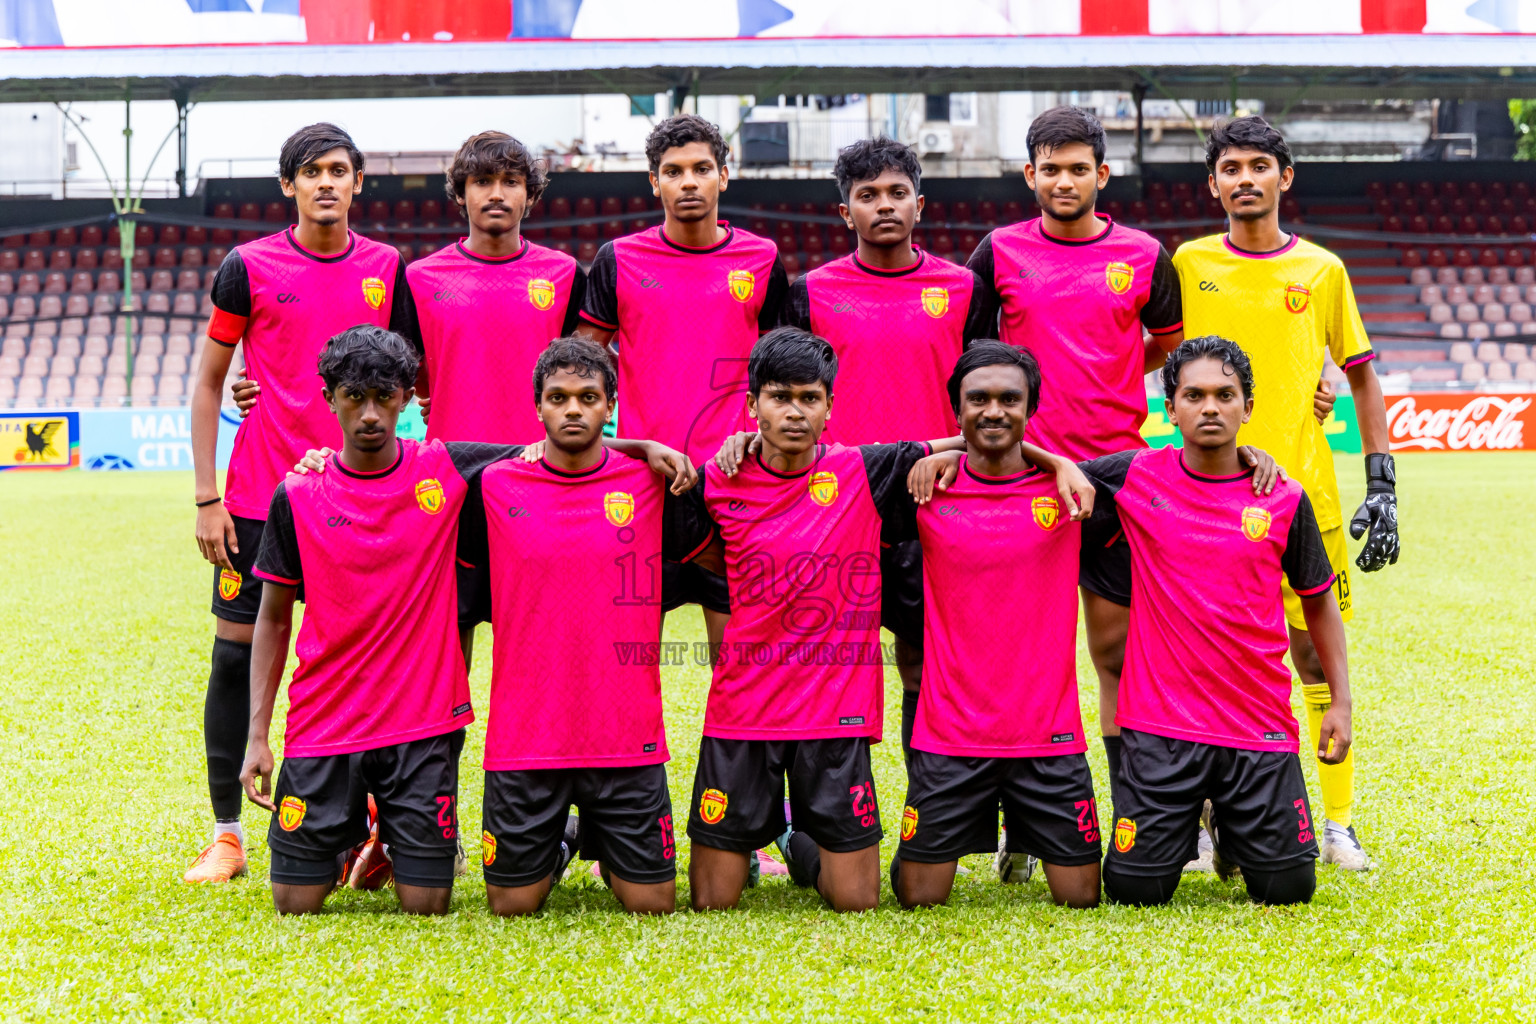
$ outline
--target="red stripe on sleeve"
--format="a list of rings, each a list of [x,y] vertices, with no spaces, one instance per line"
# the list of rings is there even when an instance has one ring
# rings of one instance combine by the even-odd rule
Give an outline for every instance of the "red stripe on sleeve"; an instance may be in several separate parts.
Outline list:
[[[1164,335],[1183,330],[1184,325],[1182,321],[1169,326],[1158,328],[1148,328],[1148,333],[1155,336]]]
[[[290,586],[298,586],[302,580],[285,578],[272,574],[266,572],[259,568],[252,568],[252,575],[267,581]]]
[[[1377,354],[1373,351],[1366,351],[1346,360],[1343,369],[1347,370],[1375,359]]]
[[[215,307],[209,322],[206,333],[210,340],[229,346],[237,344],[243,336],[248,322],[248,317],[236,315]]]
[[[582,319],[594,325],[607,330],[618,330],[619,325],[606,323],[590,315],[584,310],[580,310],[577,315]]]
[[[707,538],[694,549],[685,555],[680,561],[680,563],[686,563],[691,561],[701,553],[712,543],[716,536],[716,531],[711,530]]]
[[[1338,576],[1332,574],[1327,582],[1317,587],[1308,589],[1299,589],[1293,588],[1294,592],[1300,597],[1310,597],[1317,596],[1329,590],[1334,584]]]

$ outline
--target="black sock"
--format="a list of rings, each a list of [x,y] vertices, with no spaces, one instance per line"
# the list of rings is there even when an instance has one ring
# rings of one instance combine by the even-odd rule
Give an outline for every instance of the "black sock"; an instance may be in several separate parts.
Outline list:
[[[819,847],[812,838],[802,832],[791,832],[787,845],[786,858],[792,881],[798,886],[816,889],[821,868]]]
[[[1108,763],[1112,786],[1119,779],[1121,767],[1122,743],[1122,736],[1102,736]]]
[[[209,792],[215,818],[220,821],[235,821],[240,817],[243,793],[238,774],[244,762],[250,717],[250,677],[251,645],[216,637],[213,644],[210,673],[204,711],[204,726]]]
[[[912,751],[912,742],[919,697],[919,692],[903,690],[902,702],[901,741],[905,760],[910,762]]]
[[[889,878],[891,886],[893,892],[899,900],[901,895],[899,882],[901,857],[896,856],[892,859],[889,871]]]

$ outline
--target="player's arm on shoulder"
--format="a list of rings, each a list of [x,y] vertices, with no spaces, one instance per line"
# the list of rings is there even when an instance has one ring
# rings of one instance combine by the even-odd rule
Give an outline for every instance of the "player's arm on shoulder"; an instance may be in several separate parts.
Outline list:
[[[1272,493],[1274,486],[1287,475],[1285,471],[1267,451],[1253,446],[1239,445],[1237,451],[1240,459],[1244,465],[1253,467],[1254,473],[1252,484],[1253,492],[1257,495],[1266,495]]]
[[[945,450],[917,460],[908,473],[906,482],[908,493],[917,505],[924,505],[931,501],[935,494],[947,490],[957,477],[962,453],[958,450]]]
[[[1281,559],[1282,567],[1293,590],[1300,599],[1309,634],[1322,666],[1330,689],[1331,705],[1323,720],[1317,755],[1323,763],[1336,764],[1344,760],[1351,742],[1351,694],[1348,676],[1347,646],[1343,622],[1334,591],[1335,576],[1316,521],[1315,512],[1307,495],[1303,492],[1298,498]]]
[[[1028,442],[1021,442],[1021,451],[1026,462],[1045,472],[1051,473],[1056,479],[1060,499],[1071,520],[1080,522],[1089,518],[1092,514],[1096,495],[1094,485],[1076,463],[1064,457],[1047,451]]]
[[[677,495],[691,490],[697,483],[699,478],[697,471],[685,454],[655,441],[638,439],[604,438],[603,445],[629,457],[644,460],[652,471],[671,481],[670,490]]]
[[[725,477],[734,477],[748,454],[758,454],[761,450],[761,437],[757,432],[741,431],[728,436],[712,460]]]

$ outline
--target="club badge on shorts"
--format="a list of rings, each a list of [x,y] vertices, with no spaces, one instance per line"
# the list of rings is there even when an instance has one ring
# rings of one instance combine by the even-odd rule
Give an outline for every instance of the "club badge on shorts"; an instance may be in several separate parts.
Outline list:
[[[1042,530],[1049,531],[1053,530],[1061,521],[1059,500],[1053,497],[1041,496],[1032,499],[1031,506],[1034,521]]]
[[[415,489],[415,495],[418,506],[425,513],[435,515],[441,511],[445,503],[444,491],[440,482],[434,478],[428,478],[417,482]]]
[[[921,295],[922,308],[926,314],[935,319],[944,317],[949,307],[949,294],[946,288],[939,287],[930,287],[922,290]]]
[[[839,490],[837,477],[833,472],[825,470],[814,472],[809,481],[809,492],[812,499],[815,503],[824,507],[829,506],[836,500]]]
[[[616,491],[605,494],[603,501],[604,512],[607,519],[611,524],[617,527],[624,527],[634,520],[635,506],[634,496],[629,493]]]
[[[491,866],[495,863],[497,855],[497,838],[487,830],[482,832],[482,861],[484,866]]]
[[[700,803],[700,815],[703,821],[708,824],[718,824],[723,818],[728,805],[728,795],[723,791],[709,787],[703,794]]]
[[[1285,288],[1284,295],[1285,306],[1292,314],[1299,314],[1305,311],[1309,303],[1310,291],[1305,285],[1298,283],[1291,283]]]
[[[910,841],[914,835],[918,824],[919,813],[915,807],[907,805],[904,810],[901,822],[900,834],[903,841]]]
[[[307,805],[305,801],[295,796],[290,795],[283,798],[279,806],[278,819],[280,827],[285,831],[291,832],[297,829],[302,823],[307,812]]]
[[[743,270],[734,270],[728,273],[728,284],[730,293],[738,302],[745,303],[752,298],[755,288],[755,276],[751,271]]]
[[[1132,286],[1134,279],[1134,269],[1131,264],[1117,261],[1109,263],[1105,268],[1106,282],[1111,291],[1117,294],[1125,294]]]
[[[1253,506],[1243,508],[1241,518],[1242,532],[1250,541],[1259,542],[1266,538],[1272,521],[1271,513],[1265,509]]]
[[[1135,845],[1137,830],[1137,826],[1134,820],[1122,817],[1117,820],[1114,830],[1114,845],[1116,850],[1122,854],[1130,851]]]
[[[241,573],[228,569],[222,569],[219,574],[218,589],[219,596],[226,601],[233,601],[240,593],[242,582]]]
[[[366,301],[372,309],[376,310],[380,309],[386,296],[386,287],[384,282],[376,277],[368,277],[361,282],[362,293]]]
[[[547,311],[553,306],[555,298],[555,288],[554,283],[546,279],[536,278],[530,280],[527,287],[529,300],[534,307],[541,311]]]

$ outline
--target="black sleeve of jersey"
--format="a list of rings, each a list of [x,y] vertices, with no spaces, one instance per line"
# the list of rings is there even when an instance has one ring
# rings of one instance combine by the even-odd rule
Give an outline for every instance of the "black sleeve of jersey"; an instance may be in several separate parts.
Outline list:
[[[807,275],[803,274],[789,285],[786,299],[783,305],[779,320],[779,326],[792,326],[808,332],[812,332],[811,315]]]
[[[704,474],[700,472],[698,485],[682,495],[674,495],[668,487],[664,499],[663,522],[663,558],[668,561],[687,562],[708,546],[719,533],[718,526],[709,513],[704,494],[705,484]]]
[[[424,349],[415,301],[406,277],[406,262],[402,257],[398,262],[394,286],[389,324],[389,329],[405,338],[420,358],[424,353]]]
[[[995,280],[995,269],[992,236],[990,232],[978,244],[967,262],[967,266],[978,278],[976,284],[982,291],[982,302],[994,310],[1000,309],[1000,297]]]
[[[1112,544],[1122,529],[1115,498],[1123,485],[1136,451],[1130,450],[1083,462],[1079,466],[1095,486],[1094,512],[1084,526],[1081,543],[1084,560],[1093,557],[1097,551]]]
[[[588,277],[586,272],[578,264],[575,269],[571,284],[571,292],[562,326],[562,334],[566,336],[571,335],[581,321],[580,314],[586,297]]]
[[[1281,565],[1293,590],[1300,596],[1313,596],[1325,592],[1333,582],[1335,575],[1321,537],[1313,507],[1307,495],[1303,493],[1300,498],[1289,529],[1285,550],[1281,557]]]
[[[303,578],[296,532],[291,506],[284,483],[278,483],[269,505],[269,514],[263,530],[261,545],[254,565],[264,574],[297,584]]]
[[[472,477],[468,477],[468,491],[459,516],[456,556],[459,562],[472,568],[488,565],[488,527],[484,504],[481,473],[476,472]]]
[[[1182,328],[1182,295],[1178,274],[1166,249],[1159,244],[1157,259],[1154,266],[1148,300],[1140,312],[1141,323],[1150,333],[1163,334]]]
[[[926,442],[899,442],[888,444],[860,445],[873,503],[883,522],[882,539],[891,544],[915,536],[915,506],[906,488],[907,476],[914,464],[932,452]]]
[[[996,290],[990,277],[984,277],[972,268],[973,286],[963,332],[963,347],[967,348],[977,339],[997,339],[999,310]],[[987,260],[990,274],[991,252],[988,242]],[[981,250],[979,246],[972,257],[972,261]]]
[[[236,316],[249,317],[252,311],[252,306],[248,272],[239,249],[235,248],[228,252],[215,275],[211,291],[212,303],[219,309]]]
[[[503,445],[475,442],[446,442],[445,447],[450,458],[459,474],[468,482],[475,482],[483,470],[492,463],[520,456],[524,449],[525,445]]]
[[[580,308],[582,318],[599,327],[616,331],[619,326],[619,317],[617,297],[617,272],[616,255],[612,242],[607,242],[600,248],[587,276],[583,302]]]
[[[758,318],[760,332],[769,331],[779,324],[789,286],[787,272],[780,257],[776,255],[771,269],[764,302]]]

